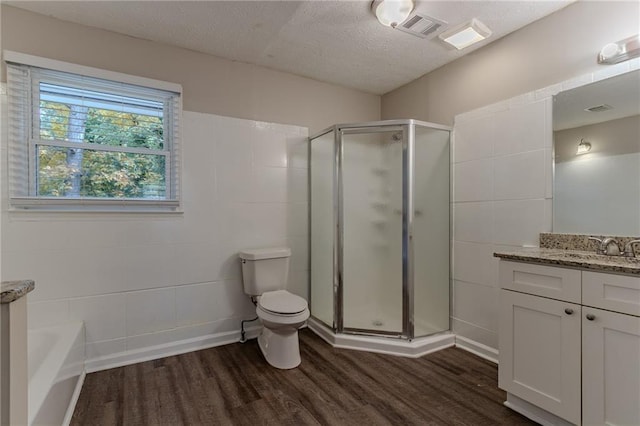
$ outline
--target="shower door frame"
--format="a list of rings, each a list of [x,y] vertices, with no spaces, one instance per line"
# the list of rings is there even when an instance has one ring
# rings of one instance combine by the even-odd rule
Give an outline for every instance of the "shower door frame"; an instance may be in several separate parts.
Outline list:
[[[334,132],[333,197],[334,228],[333,251],[333,331],[337,333],[371,336],[382,336],[410,340],[415,337],[414,322],[414,253],[413,241],[415,168],[415,126],[447,131],[451,134],[452,127],[410,119],[343,124],[334,125],[309,137],[310,145],[316,139],[331,132]],[[344,269],[343,259],[344,249],[343,172],[344,144],[343,135],[389,132],[402,131],[402,249],[402,331],[398,332],[344,327],[343,273]],[[311,236],[311,216],[312,212],[311,199],[311,178],[308,183],[309,197],[309,231]],[[311,264],[312,250],[310,237],[309,242],[309,264]],[[309,170],[312,166],[311,157],[312,151],[309,147]],[[311,271],[309,271],[309,286],[311,283]]]

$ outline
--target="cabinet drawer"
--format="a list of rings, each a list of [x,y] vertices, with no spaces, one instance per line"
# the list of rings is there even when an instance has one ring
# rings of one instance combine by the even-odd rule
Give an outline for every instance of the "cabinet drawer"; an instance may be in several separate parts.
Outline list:
[[[516,262],[500,261],[499,273],[499,277],[501,288],[576,303],[581,303],[581,271],[577,270]]]
[[[633,315],[640,316],[640,278],[618,275],[584,271],[582,274],[582,281],[583,285],[582,292],[583,297],[582,302],[585,305],[623,313]]]

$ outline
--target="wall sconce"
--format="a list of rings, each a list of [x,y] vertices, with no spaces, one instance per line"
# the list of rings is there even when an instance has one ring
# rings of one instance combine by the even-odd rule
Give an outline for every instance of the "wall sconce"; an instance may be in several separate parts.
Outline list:
[[[614,64],[626,61],[634,58],[640,56],[640,35],[636,35],[631,37],[630,37],[614,43],[609,43],[602,48],[598,56],[598,64]]]
[[[591,149],[591,144],[583,139],[581,139],[579,144],[577,148],[576,155],[582,155],[588,153]]]
[[[394,28],[399,24],[406,20],[409,15],[412,11],[414,6],[413,0],[374,0],[371,5],[372,10],[381,24]]]

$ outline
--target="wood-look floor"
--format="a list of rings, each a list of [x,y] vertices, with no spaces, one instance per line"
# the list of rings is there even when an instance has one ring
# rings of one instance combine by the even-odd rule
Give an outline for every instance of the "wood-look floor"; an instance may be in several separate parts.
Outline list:
[[[536,424],[502,406],[506,394],[497,388],[497,366],[460,349],[450,348],[416,359],[412,359],[355,351],[334,349],[307,329],[300,333],[302,364],[294,370],[278,370],[265,363],[255,340],[185,354],[94,373],[87,375],[71,424],[76,425],[157,425],[161,424],[212,425],[485,425],[531,425]]]

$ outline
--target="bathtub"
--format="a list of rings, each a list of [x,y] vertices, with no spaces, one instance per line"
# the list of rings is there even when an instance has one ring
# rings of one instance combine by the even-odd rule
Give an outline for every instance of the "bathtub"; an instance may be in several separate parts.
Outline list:
[[[84,326],[82,322],[77,322],[43,328],[28,330],[28,368],[29,372],[28,389],[28,425],[44,424],[49,425],[61,425],[69,422],[84,378]]]

